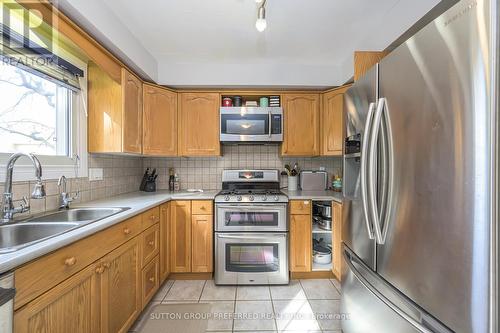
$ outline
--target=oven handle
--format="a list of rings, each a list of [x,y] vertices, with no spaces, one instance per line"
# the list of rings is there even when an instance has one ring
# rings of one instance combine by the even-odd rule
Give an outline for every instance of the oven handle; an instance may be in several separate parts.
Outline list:
[[[272,115],[270,109],[268,112],[268,131],[269,133],[268,134],[270,139],[272,136],[272,124],[271,126],[272,119]]]
[[[243,239],[247,240],[252,239],[260,239],[258,240],[264,239],[269,240],[271,236],[272,237],[279,237],[286,238],[286,234],[285,234],[279,233],[281,234],[268,234],[260,236],[252,236],[247,234],[239,235],[235,235],[217,234],[218,239],[219,238],[236,239]]]
[[[217,205],[217,209],[231,209],[235,211],[236,212],[261,212],[260,210],[265,209],[264,213],[271,211],[281,211],[285,209],[286,211],[286,204],[281,205],[229,205]]]

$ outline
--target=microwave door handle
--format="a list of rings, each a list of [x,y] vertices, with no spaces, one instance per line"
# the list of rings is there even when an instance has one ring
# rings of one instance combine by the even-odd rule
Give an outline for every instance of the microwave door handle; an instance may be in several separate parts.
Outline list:
[[[272,119],[272,114],[270,110],[268,112],[268,135],[270,139],[272,135],[272,123],[271,125]]]

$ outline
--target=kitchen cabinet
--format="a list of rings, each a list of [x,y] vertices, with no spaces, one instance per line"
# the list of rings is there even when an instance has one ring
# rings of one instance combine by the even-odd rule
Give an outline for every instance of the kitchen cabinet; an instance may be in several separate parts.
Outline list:
[[[290,223],[290,272],[311,272],[312,250],[312,229],[311,206],[311,202],[308,200],[292,200],[290,203],[291,208]],[[308,207],[307,211],[304,207]]]
[[[171,243],[171,271],[178,273],[191,271],[191,201],[171,201]]]
[[[180,93],[179,96],[179,155],[184,156],[219,156],[221,151],[220,146],[219,133],[220,119],[219,121],[220,97],[220,93]]]
[[[369,70],[379,62],[386,56],[390,53],[386,51],[354,51],[354,81],[356,81],[360,78]]]
[[[92,153],[121,153],[142,154],[142,81],[124,67],[121,71],[121,81],[117,82],[96,64],[90,62],[88,66],[88,151]]]
[[[177,273],[209,273],[213,271],[213,219],[212,210],[213,202],[210,200],[197,200],[193,201],[171,201],[171,271]]]
[[[320,118],[321,120],[321,156],[343,156],[344,129],[343,106],[343,94],[350,86],[346,86],[328,92],[323,94],[322,97],[323,98]]]
[[[16,279],[15,284],[16,292],[14,321],[16,332],[127,332],[144,307],[159,288],[159,252],[158,248],[160,211],[158,206],[143,213],[39,258],[16,269],[15,274]]]
[[[192,254],[192,272],[213,272],[213,215],[193,215],[192,218],[192,242],[191,240],[192,248],[191,247]]]
[[[52,289],[21,309],[15,312],[14,319],[15,332],[20,333],[43,332],[68,332],[77,333],[100,332],[99,321],[100,316],[99,307],[100,298],[98,292],[99,276],[95,271],[96,267],[94,264],[89,266],[65,281],[57,285]]]
[[[103,258],[95,271],[102,275],[101,290],[101,314],[102,332],[126,332],[140,313],[142,309],[141,305],[141,279],[140,248],[139,239],[136,237],[121,246]]]
[[[177,93],[163,88],[147,84],[144,84],[143,93],[143,154],[155,156],[177,156],[178,115],[177,102]]]
[[[332,216],[333,228],[333,241],[332,248],[333,262],[332,271],[334,275],[339,282],[341,280],[342,264],[342,236],[342,228],[341,230],[342,222],[342,204],[336,202],[332,202],[333,218]]]
[[[320,94],[283,94],[284,129],[284,139],[280,149],[283,156],[318,156],[320,153],[319,134],[320,98]]]
[[[170,273],[170,203],[165,203],[160,206],[160,210],[161,214],[160,219],[160,248],[159,257],[160,261],[159,266],[160,283],[163,283]]]

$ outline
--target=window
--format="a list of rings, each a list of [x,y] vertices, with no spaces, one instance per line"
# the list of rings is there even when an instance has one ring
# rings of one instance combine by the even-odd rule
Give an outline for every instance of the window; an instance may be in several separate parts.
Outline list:
[[[16,66],[4,62],[0,67],[0,153],[11,153],[20,152],[51,156],[71,156],[71,135],[73,91],[53,80],[47,79]]]

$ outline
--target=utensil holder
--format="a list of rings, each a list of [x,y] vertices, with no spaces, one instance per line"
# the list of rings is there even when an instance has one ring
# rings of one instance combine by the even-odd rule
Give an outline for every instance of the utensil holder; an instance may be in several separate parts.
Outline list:
[[[288,190],[291,191],[297,191],[298,189],[298,177],[296,176],[288,176]]]

